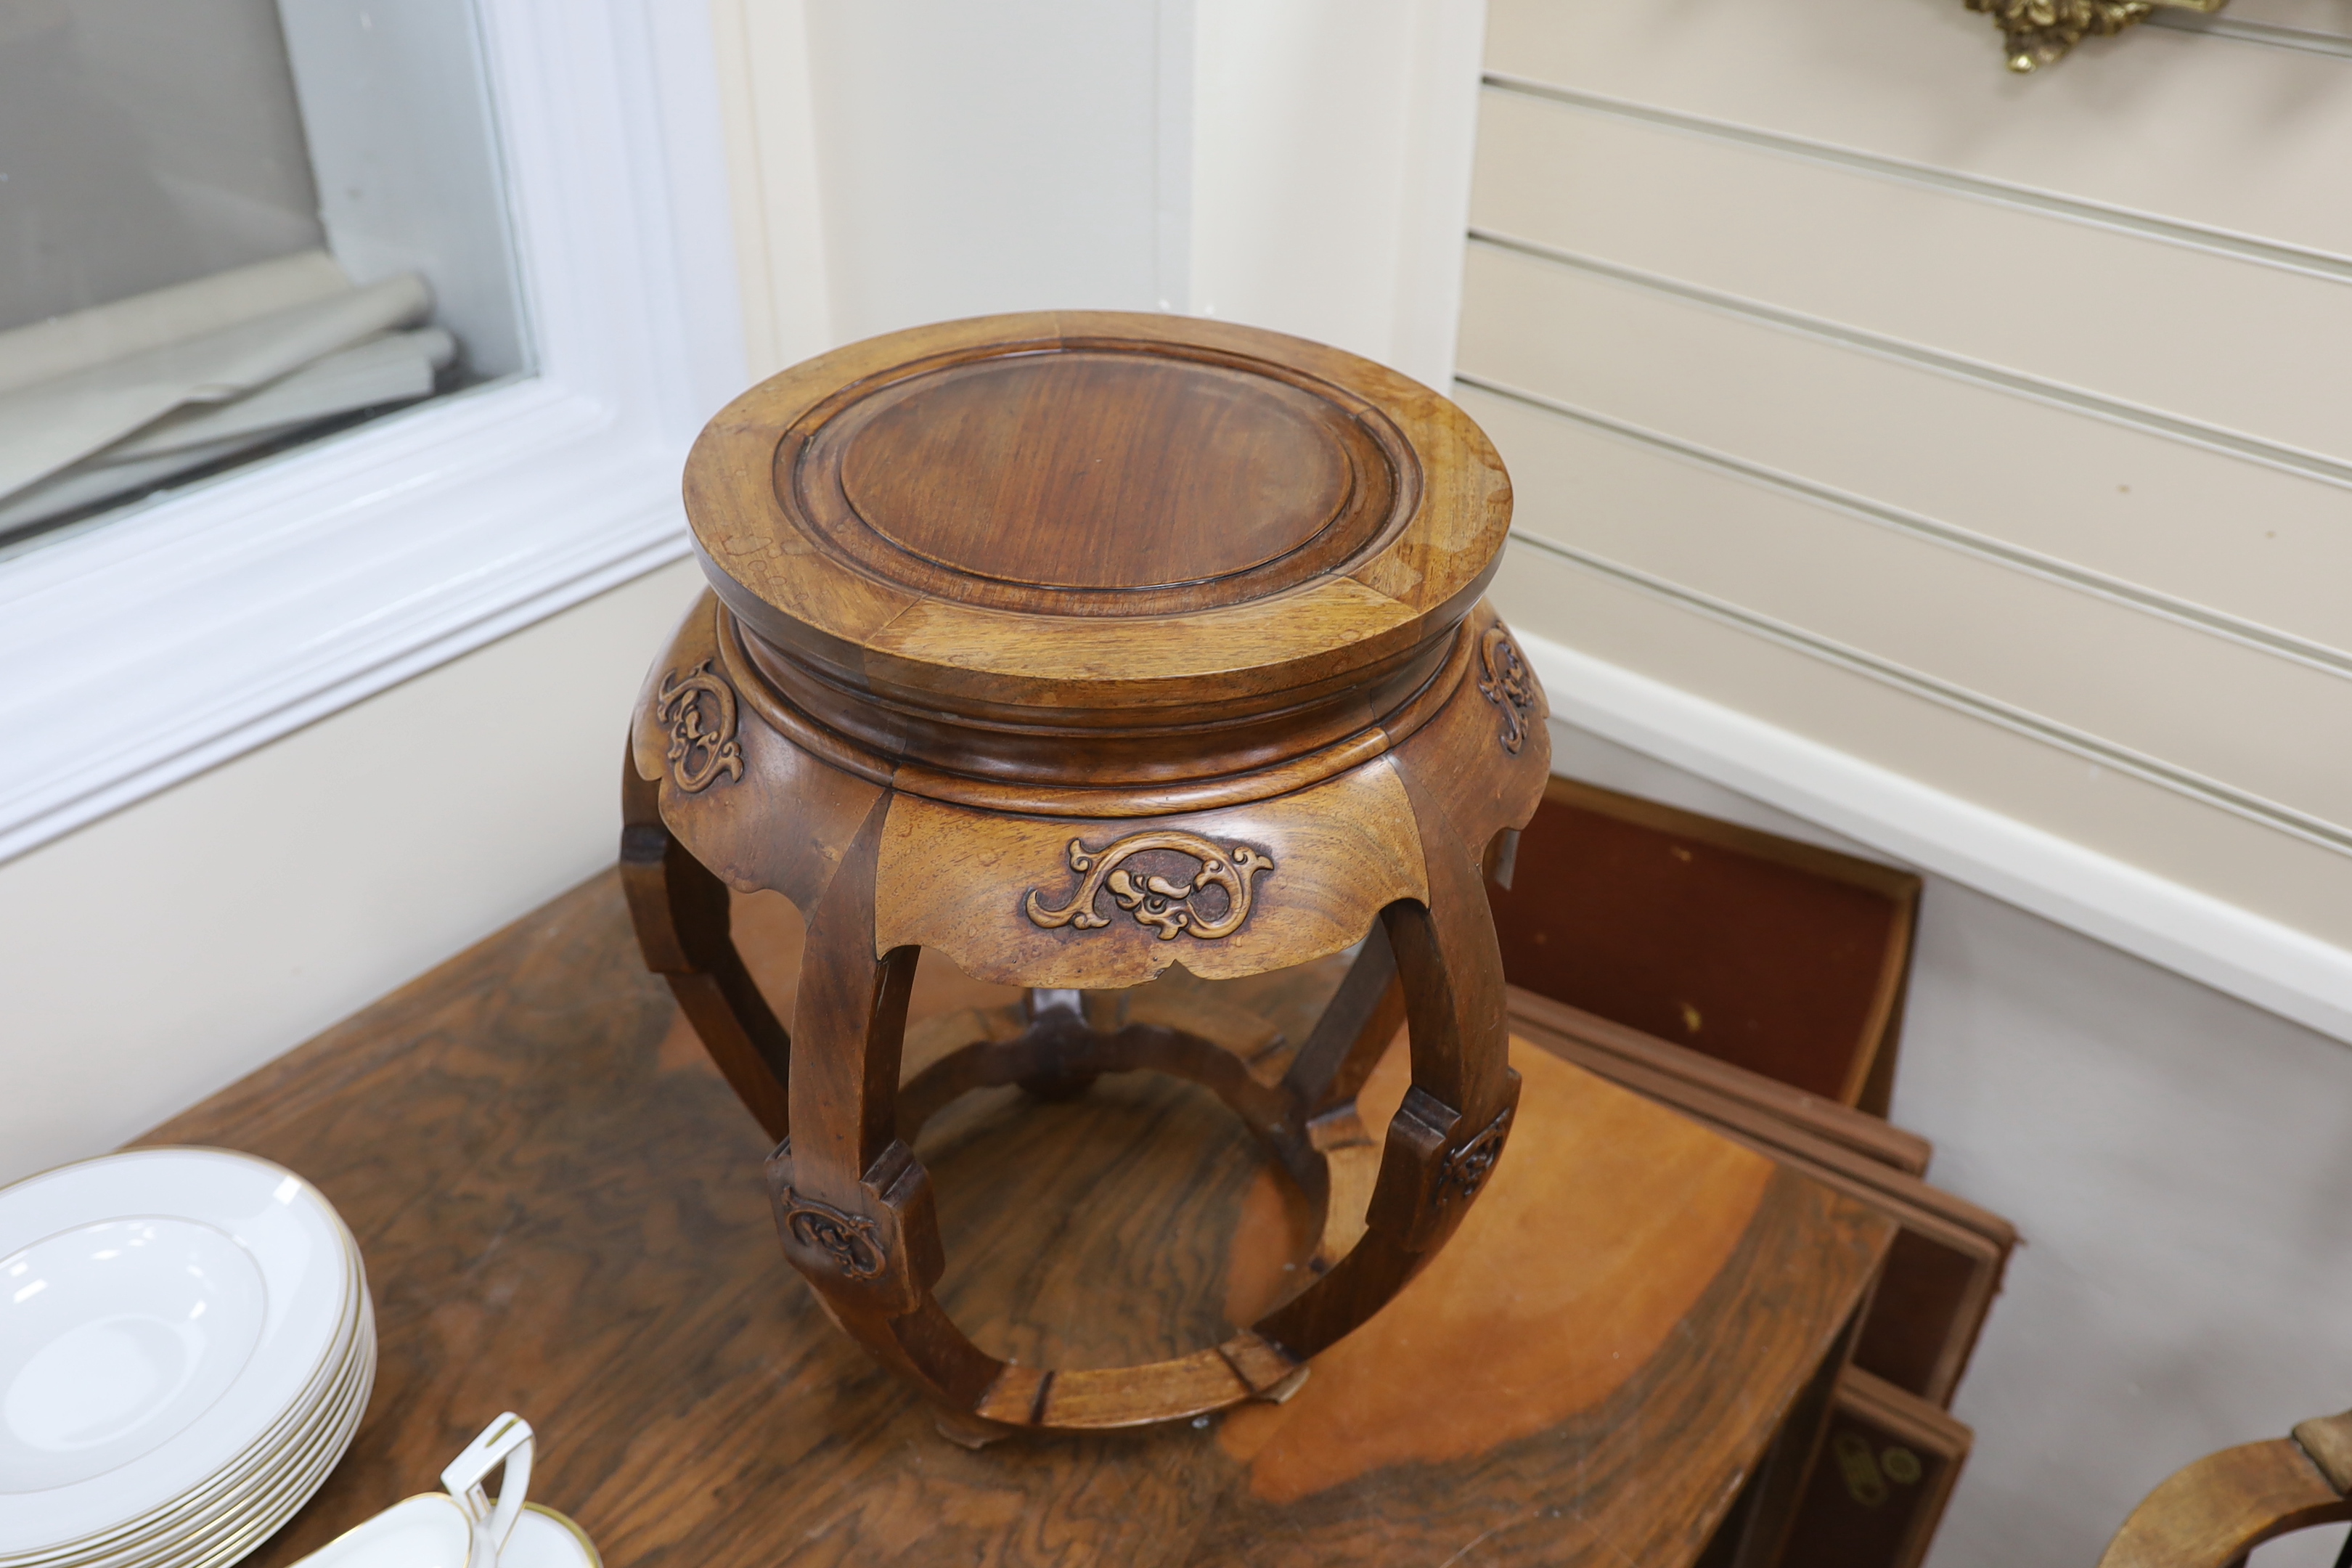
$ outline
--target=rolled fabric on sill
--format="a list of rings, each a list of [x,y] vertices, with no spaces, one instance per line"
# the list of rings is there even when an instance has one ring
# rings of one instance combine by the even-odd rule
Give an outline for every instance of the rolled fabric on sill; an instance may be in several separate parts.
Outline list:
[[[278,380],[301,367],[427,314],[433,300],[422,276],[411,273],[287,307],[191,337],[143,350],[0,395],[0,498],[10,498],[190,405],[226,404]]]
[[[128,499],[173,479],[295,433],[304,426],[357,410],[420,399],[434,392],[436,373],[455,358],[455,340],[438,328],[381,334],[310,363],[253,392],[226,403],[190,405],[0,501],[0,532],[119,498]]]

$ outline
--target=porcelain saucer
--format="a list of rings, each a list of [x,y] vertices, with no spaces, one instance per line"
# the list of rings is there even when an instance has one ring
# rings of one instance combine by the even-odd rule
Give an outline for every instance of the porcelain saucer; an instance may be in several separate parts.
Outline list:
[[[413,1496],[359,1526],[297,1564],[295,1568],[467,1568],[472,1531],[461,1504],[446,1492]],[[525,1503],[504,1549],[498,1554],[498,1568],[602,1568],[601,1558],[586,1534],[569,1517],[536,1503]]]
[[[535,1436],[528,1422],[509,1411],[499,1415],[441,1472],[445,1491],[408,1498],[302,1560],[295,1568],[601,1568],[601,1561],[588,1536],[572,1521],[526,1499],[533,1464]],[[501,1474],[499,1491],[494,1500],[486,1489],[492,1473]]]

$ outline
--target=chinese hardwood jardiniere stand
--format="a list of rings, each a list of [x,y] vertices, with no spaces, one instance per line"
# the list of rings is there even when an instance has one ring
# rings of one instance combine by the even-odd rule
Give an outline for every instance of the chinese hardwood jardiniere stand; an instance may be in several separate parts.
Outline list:
[[[653,668],[636,712],[625,782],[624,874],[641,942],[727,1078],[779,1145],[767,1172],[782,1247],[848,1333],[975,1430],[1106,1428],[1193,1415],[1273,1391],[1388,1301],[1453,1233],[1505,1146],[1518,1088],[1507,1061],[1502,974],[1482,880],[1538,803],[1549,763],[1541,690],[1482,595],[1504,544],[1511,491],[1492,445],[1453,403],[1365,359],[1257,330],[1153,314],[1064,313],[993,317],[898,333],[835,351],[761,384],[714,418],[688,459],[686,505],[710,588]],[[1323,1217],[1304,1289],[1224,1343],[1142,1367],[1053,1370],[1000,1363],[960,1332],[931,1295],[944,1264],[928,1177],[911,1147],[925,1119],[964,1090],[1008,1083],[1067,1094],[1105,1071],[1171,1072],[1206,1085],[1242,1118]],[[1277,1078],[1200,1032],[1120,1022],[1099,997],[1181,964],[1202,978],[1238,978],[1363,945],[1327,1016]],[[900,1082],[908,986],[925,947],[982,979],[1031,988],[1024,1030],[969,1045]],[[728,936],[728,888],[781,891],[807,918],[807,949],[789,1033],[753,986]],[[1414,1086],[1378,1146],[1356,1119],[1356,1092],[1402,1021]]]

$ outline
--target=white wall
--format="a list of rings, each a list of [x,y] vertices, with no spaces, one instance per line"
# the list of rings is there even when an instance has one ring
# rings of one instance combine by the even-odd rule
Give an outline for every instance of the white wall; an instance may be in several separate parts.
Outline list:
[[[768,373],[824,347],[926,321],[1055,306],[1196,311],[1308,335],[1370,355],[1441,386],[1450,375],[1484,6],[1475,0],[1308,0],[1272,6],[1247,0],[1035,0],[978,8],[947,0],[712,0],[754,369]]]
[[[826,263],[835,330],[846,341],[936,320],[1010,309],[1072,307],[1152,310],[1155,288],[1156,16],[1149,5],[1088,5],[1082,0],[1026,0],[982,7],[922,0],[811,6],[809,48],[824,68],[814,76]]]
[[[1522,629],[2009,819],[2120,870],[2044,889],[2047,907],[2086,906],[2106,937],[2352,1040],[2352,603],[2336,587],[2352,571],[2352,194],[2334,152],[2352,132],[2352,13],[2335,5],[2331,33],[2278,30],[2248,7],[2209,25],[2142,26],[2024,79],[2001,70],[1992,29],[1954,0],[1823,0],[1783,11],[1722,0],[1656,7],[1494,0],[1465,279],[1459,395],[1511,465],[1518,499],[1507,612]]]
[[[617,849],[619,774],[628,713],[646,668],[702,582],[689,563],[639,578],[0,866],[0,1184],[68,1159],[100,1152],[209,1094],[613,862]]]
[[[1892,1118],[1936,1142],[1931,1180],[2018,1223],[2022,1240],[1955,1407],[1978,1441],[1930,1562],[1934,1568],[2003,1568],[2095,1562],[2108,1535],[2146,1491],[2177,1467],[2220,1447],[2284,1434],[2295,1421],[2352,1404],[2352,1316],[2330,1305],[2352,1299],[2352,1208],[2340,1200],[2352,1176],[2352,1051],[2323,1036],[1928,872]],[[1582,730],[1554,724],[1555,767],[1571,776],[1884,861],[1881,851]],[[2336,1530],[2269,1549],[2261,1568],[2332,1563]]]
[[[2352,116],[2352,16],[2336,0],[2235,5],[2218,26],[2143,27],[2021,81],[2000,69],[1996,35],[1955,0],[1828,0],[1773,10],[1721,0],[1646,8],[1494,0],[1457,393],[1511,464],[1517,498],[1513,559],[1494,590],[1566,717],[1565,770],[1716,813],[1911,863],[1929,878],[1894,1117],[1937,1142],[1934,1180],[2016,1221],[2025,1241],[1957,1406],[1978,1445],[1930,1563],[1940,1568],[2091,1562],[2135,1501],[2179,1465],[2352,1404],[2352,1215],[2342,1203],[2352,1116],[2352,623],[2346,602],[2352,199],[2329,161]],[[2265,1551],[2259,1567],[2332,1563],[2335,1531]]]
[[[1458,237],[1466,216],[1484,0],[1200,0],[1196,33],[1190,310],[1278,329],[1349,348],[1442,388],[1452,376],[1463,252]]]

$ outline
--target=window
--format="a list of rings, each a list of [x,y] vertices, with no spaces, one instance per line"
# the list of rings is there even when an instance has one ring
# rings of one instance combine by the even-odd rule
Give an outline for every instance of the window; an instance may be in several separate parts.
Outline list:
[[[408,268],[425,276],[457,364],[491,378],[131,505],[0,543],[0,860],[686,553],[677,482],[688,446],[706,418],[747,383],[708,13],[665,0],[383,0],[374,6],[283,0],[277,9],[329,257],[362,288]],[[498,374],[459,310],[468,275],[518,323],[513,373]],[[308,22],[340,16],[351,26],[322,30],[358,62],[310,78]],[[460,23],[473,59],[433,52],[425,23]],[[0,37],[16,39],[20,14],[64,9],[61,0],[5,0]],[[484,237],[496,268],[456,267],[459,239]],[[230,0],[169,0],[168,5],[225,17]],[[326,81],[337,116],[321,116],[312,81]],[[137,0],[70,0],[76,13]],[[454,161],[470,144],[478,157],[466,179]],[[467,118],[496,133],[459,136]]]
[[[18,0],[0,9],[0,541],[90,517],[438,395],[523,373],[529,358],[472,0]]]

